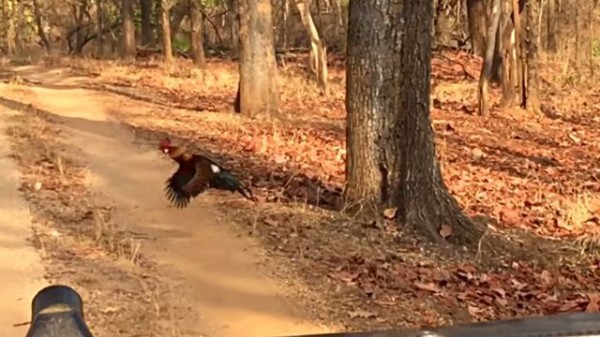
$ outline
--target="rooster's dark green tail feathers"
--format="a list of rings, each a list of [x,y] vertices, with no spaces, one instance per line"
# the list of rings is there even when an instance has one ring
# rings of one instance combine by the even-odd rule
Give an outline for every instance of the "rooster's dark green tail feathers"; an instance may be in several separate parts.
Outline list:
[[[256,200],[253,195],[251,190],[246,186],[234,175],[227,171],[222,171],[217,174],[217,181],[215,181],[215,187],[217,188],[229,190],[234,192],[238,192],[247,199],[255,201]]]

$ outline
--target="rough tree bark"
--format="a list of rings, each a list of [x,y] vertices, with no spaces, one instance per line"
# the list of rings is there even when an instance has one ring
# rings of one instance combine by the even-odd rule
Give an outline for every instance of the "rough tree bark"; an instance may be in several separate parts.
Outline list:
[[[374,209],[378,206],[392,207],[400,198],[395,187],[400,184],[400,178],[398,158],[398,142],[402,137],[399,127],[401,116],[395,103],[399,94],[397,86],[398,78],[398,56],[394,54],[394,28],[399,15],[393,8],[391,1],[354,0],[349,3],[349,18],[346,66],[346,94],[347,126],[346,130],[347,148],[345,197],[351,202]]]
[[[496,38],[498,35],[498,30],[501,13],[501,0],[493,0],[492,11],[492,15],[490,25],[488,28],[486,43],[487,43],[485,56],[481,71],[478,89],[479,115],[483,117],[489,117],[489,112],[488,100],[489,92],[489,84],[492,74],[492,69],[495,51],[497,45]]]
[[[529,111],[535,114],[539,114],[541,112],[539,95],[539,72],[538,74],[539,63],[538,42],[539,22],[538,18],[540,10],[540,0],[529,0],[526,5],[526,20],[527,24],[526,33],[527,36],[526,41],[527,50],[526,57],[526,83],[525,108]]]
[[[239,0],[240,26],[240,91],[240,113],[252,117],[263,115],[269,118],[278,116],[279,96],[277,82],[277,69],[273,37],[271,0]]]
[[[190,23],[191,27],[190,36],[192,55],[193,61],[195,65],[201,68],[205,67],[206,62],[204,50],[203,35],[203,14],[201,13],[200,0],[189,0],[189,13]]]
[[[152,0],[140,0],[141,30],[141,45],[147,47],[152,46],[154,41],[153,32],[151,21],[152,5]]]
[[[433,17],[432,0],[418,0],[398,2],[391,0],[350,1],[347,61],[347,82],[346,105],[348,113],[348,140],[347,181],[346,196],[357,201],[363,197],[379,203],[379,205],[397,207],[397,219],[400,224],[414,226],[430,238],[438,242],[444,242],[442,236],[455,243],[476,243],[480,237],[480,230],[462,212],[457,202],[450,194],[443,181],[435,149],[434,136],[429,109],[431,62],[431,25]]]
[[[122,0],[122,50],[121,50],[123,58],[130,61],[134,59],[136,50],[135,34],[134,15],[134,5],[133,0]]]
[[[162,39],[163,55],[165,64],[170,65],[174,62],[171,39],[170,18],[169,12],[170,4],[170,0],[160,0],[158,4],[160,7],[160,19],[162,35]]]
[[[323,94],[328,95],[329,90],[328,85],[327,50],[326,52],[326,47],[322,39],[320,38],[319,33],[314,23],[310,10],[310,0],[294,0],[297,8],[299,11],[302,22],[311,40],[311,51],[309,57],[309,69],[316,77],[320,89]]]
[[[406,1],[402,9],[400,22],[404,22],[404,27],[400,32],[402,47],[400,52],[401,80],[397,87],[400,93],[400,118],[402,122],[400,132],[400,184],[394,187],[400,190],[398,206],[399,222],[415,226],[432,239],[439,242],[443,240],[442,235],[451,242],[473,244],[477,243],[481,236],[481,231],[462,211],[458,203],[448,190],[443,180],[436,154],[434,139],[435,135],[431,121],[429,102],[431,69],[431,35],[429,31],[433,14],[432,3],[428,0]]]

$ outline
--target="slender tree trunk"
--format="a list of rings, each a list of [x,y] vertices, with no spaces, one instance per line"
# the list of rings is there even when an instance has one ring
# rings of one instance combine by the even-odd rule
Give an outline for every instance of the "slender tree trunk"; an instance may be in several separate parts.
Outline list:
[[[190,36],[191,45],[192,51],[193,61],[195,65],[201,68],[205,68],[205,63],[206,63],[204,51],[203,34],[203,15],[201,12],[200,4],[199,0],[189,0],[189,13],[191,29]]]
[[[41,41],[45,51],[47,55],[50,54],[51,50],[51,46],[49,41],[44,31],[43,22],[38,0],[33,0],[32,3],[33,7],[37,33]]]
[[[122,57],[126,60],[130,61],[135,58],[136,48],[135,36],[134,13],[134,5],[133,0],[122,0],[122,31],[123,29],[122,38]]]
[[[496,45],[496,38],[498,35],[498,30],[501,13],[501,0],[493,0],[492,16],[489,28],[487,34],[487,48],[480,75],[479,86],[479,114],[483,117],[488,117],[489,115],[488,96],[489,98],[489,83],[491,78]]]
[[[485,2],[484,0],[467,0],[467,10],[469,26],[469,30],[474,54],[483,57],[485,56],[486,46],[486,32],[487,26]]]
[[[517,66],[516,75],[518,84],[519,102],[524,108],[525,105],[526,98],[525,71],[525,56],[523,50],[523,44],[521,24],[521,16],[520,14],[521,10],[520,5],[518,0],[512,0],[513,26],[514,24],[514,43],[516,55],[516,60]]]
[[[311,51],[309,57],[309,68],[314,75],[316,76],[317,82],[322,93],[326,95],[328,94],[328,79],[327,56],[326,48],[314,23],[310,10],[310,0],[294,0],[299,11],[305,29],[310,37],[311,42]]]
[[[278,116],[279,95],[277,81],[277,68],[275,56],[272,22],[272,12],[270,0],[239,0],[240,28],[240,109],[242,114],[252,117],[264,115],[270,118]]]
[[[148,47],[153,45],[154,41],[152,25],[151,21],[152,5],[152,0],[140,0],[141,24],[141,42],[142,46]]]
[[[162,42],[164,61],[167,65],[171,65],[174,61],[172,47],[171,35],[169,10],[170,6],[170,0],[160,0],[159,4],[160,8],[160,17],[162,36]]]
[[[96,0],[96,11],[97,21],[96,30],[98,35],[96,41],[96,53],[98,58],[100,59],[104,58],[105,49],[104,42],[105,42],[104,35],[104,21],[105,23],[104,14],[104,8],[103,0]]]
[[[501,46],[503,76],[502,77],[502,97],[501,106],[506,107],[514,105],[515,101],[515,87],[517,86],[516,73],[517,69],[514,45],[514,27],[510,19],[512,6],[511,4],[511,0],[502,0],[501,8],[502,6],[501,21],[499,31],[501,31],[501,37],[502,41]]]
[[[240,31],[239,10],[239,0],[228,0],[229,11],[230,31],[230,41],[232,54],[237,57],[239,53],[240,43],[240,37],[239,35]]]
[[[547,5],[547,17],[546,15],[547,21],[547,51],[551,53],[556,53],[558,49],[557,38],[557,15],[556,0],[548,0]]]
[[[77,11],[77,24],[79,28],[76,34],[76,38],[75,47],[73,51],[74,55],[79,55],[82,53],[85,39],[86,38],[84,29],[86,14],[88,5],[86,0],[79,0],[79,5]]]
[[[16,18],[15,12],[16,12],[14,3],[10,0],[5,0],[4,3],[6,9],[6,13],[7,17],[5,18],[6,26],[6,37],[5,35],[7,54],[11,55],[15,54],[17,49],[16,42],[17,37],[15,20]]]
[[[538,18],[540,10],[540,0],[529,0],[526,5],[527,11],[526,19],[527,21],[527,39],[526,43],[527,47],[526,66],[526,95],[525,106],[527,110],[535,114],[539,114],[541,112],[539,94],[539,75],[538,71],[539,67],[538,40],[539,22]]]

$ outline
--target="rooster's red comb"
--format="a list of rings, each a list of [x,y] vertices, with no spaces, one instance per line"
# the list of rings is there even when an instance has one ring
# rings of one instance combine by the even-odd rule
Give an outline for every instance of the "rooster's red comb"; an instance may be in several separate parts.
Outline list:
[[[171,146],[171,142],[169,138],[164,138],[160,143],[160,148],[161,150],[166,148],[170,146]]]

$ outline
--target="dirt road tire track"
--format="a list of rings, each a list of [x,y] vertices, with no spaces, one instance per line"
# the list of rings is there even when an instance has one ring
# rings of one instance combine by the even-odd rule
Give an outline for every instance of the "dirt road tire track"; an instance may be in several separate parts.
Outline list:
[[[0,146],[0,206],[0,272],[2,276],[0,280],[0,298],[3,302],[0,306],[0,336],[11,337],[23,337],[28,329],[28,325],[12,326],[16,324],[30,321],[30,304],[33,297],[47,283],[44,279],[44,270],[39,255],[29,242],[31,235],[31,217],[27,203],[18,192],[20,173],[16,165],[10,158],[10,142],[7,135],[9,124],[8,119],[16,113],[5,108],[0,108],[0,143],[5,145]]]

